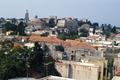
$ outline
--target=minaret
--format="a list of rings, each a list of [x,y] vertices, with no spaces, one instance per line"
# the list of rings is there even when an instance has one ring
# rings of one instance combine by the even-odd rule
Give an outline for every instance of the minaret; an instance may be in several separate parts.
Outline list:
[[[26,11],[25,16],[25,20],[27,24],[29,20],[29,14],[27,9]]]

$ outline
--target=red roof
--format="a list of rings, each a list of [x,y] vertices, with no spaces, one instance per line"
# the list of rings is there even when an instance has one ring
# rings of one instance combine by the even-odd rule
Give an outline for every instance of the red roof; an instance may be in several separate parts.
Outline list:
[[[92,35],[94,36],[88,36],[89,39],[98,39],[100,37],[96,35]]]
[[[18,47],[17,48],[19,47],[23,47],[25,45],[18,43],[14,43],[14,47]]]
[[[114,36],[119,37],[120,37],[120,34],[117,34]]]
[[[61,40],[54,36],[42,37],[44,36],[39,36],[35,35],[37,36],[33,35],[31,36],[30,36],[29,40],[33,41],[44,42],[53,44],[62,45],[66,47],[72,47],[81,48],[94,50],[96,49],[90,45],[90,44],[76,40],[67,40],[65,41]]]

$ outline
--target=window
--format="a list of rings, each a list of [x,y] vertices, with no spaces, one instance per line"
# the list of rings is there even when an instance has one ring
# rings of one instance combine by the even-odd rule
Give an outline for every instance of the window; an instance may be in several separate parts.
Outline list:
[[[75,59],[75,55],[71,55],[71,60],[74,61]]]

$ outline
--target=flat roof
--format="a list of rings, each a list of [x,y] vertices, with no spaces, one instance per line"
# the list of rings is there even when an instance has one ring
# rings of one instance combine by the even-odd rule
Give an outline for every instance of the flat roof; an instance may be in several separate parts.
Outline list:
[[[47,76],[39,79],[31,78],[25,78],[27,77],[23,78],[19,78],[9,79],[7,80],[76,80],[74,79],[67,78],[55,76],[50,75],[52,76]]]
[[[37,80],[33,78],[28,78],[24,77],[26,78],[20,78],[8,79],[9,80]]]
[[[74,79],[67,78],[55,76],[49,76],[39,79],[36,80],[76,80]]]
[[[92,63],[88,62],[89,63],[85,62],[80,62],[70,61],[60,60],[61,65],[62,64],[74,64],[84,66],[89,66],[96,67],[100,67]],[[58,63],[59,63],[59,62],[55,62]]]

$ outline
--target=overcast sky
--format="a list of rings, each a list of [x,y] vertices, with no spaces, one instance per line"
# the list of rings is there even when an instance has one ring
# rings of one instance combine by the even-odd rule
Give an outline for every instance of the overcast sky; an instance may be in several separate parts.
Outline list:
[[[112,25],[120,26],[120,0],[0,0],[0,17],[4,17],[7,18],[7,17],[11,18],[13,17],[20,18],[22,17],[23,19],[26,9],[28,9],[30,14],[30,18],[32,18],[36,15],[38,15],[40,17],[46,17],[51,16],[66,17],[64,16],[70,17],[68,16],[76,17],[80,19],[82,18],[86,18],[92,21],[92,22],[109,23],[114,24]]]

